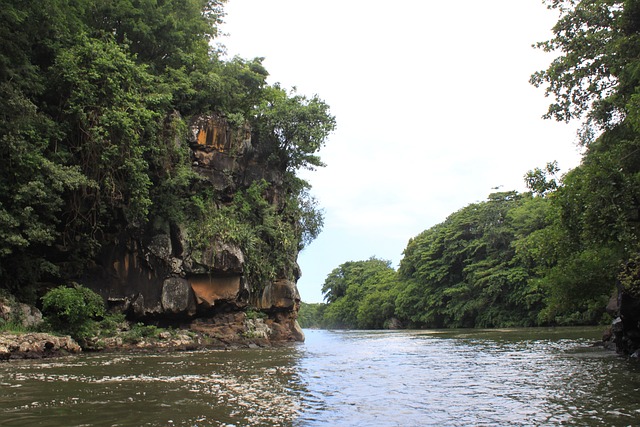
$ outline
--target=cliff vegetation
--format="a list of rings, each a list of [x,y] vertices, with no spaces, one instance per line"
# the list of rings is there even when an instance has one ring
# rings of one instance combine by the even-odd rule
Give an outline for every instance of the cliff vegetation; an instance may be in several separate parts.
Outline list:
[[[336,123],[327,106],[318,96],[308,97],[267,82],[268,73],[260,59],[223,59],[223,48],[215,44],[224,13],[224,0],[110,0],[97,2],[88,0],[12,1],[4,2],[0,14],[0,154],[4,162],[0,172],[0,286],[22,301],[40,305],[45,291],[76,281],[101,295],[109,309],[146,322],[190,322],[254,308],[263,311],[286,330],[293,331],[299,298],[295,283],[300,274],[296,261],[298,251],[317,236],[322,226],[322,214],[308,193],[309,185],[295,174],[300,170],[323,166],[317,153]]]

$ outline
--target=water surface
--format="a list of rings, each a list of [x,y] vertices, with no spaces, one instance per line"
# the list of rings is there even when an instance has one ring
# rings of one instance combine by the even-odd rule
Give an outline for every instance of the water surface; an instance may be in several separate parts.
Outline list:
[[[557,329],[366,332],[306,331],[307,342],[278,348],[155,354],[89,354],[61,359],[38,361],[15,361],[0,363],[0,426],[396,426],[618,426],[637,425],[640,418],[640,363],[590,345],[600,337],[601,329]]]

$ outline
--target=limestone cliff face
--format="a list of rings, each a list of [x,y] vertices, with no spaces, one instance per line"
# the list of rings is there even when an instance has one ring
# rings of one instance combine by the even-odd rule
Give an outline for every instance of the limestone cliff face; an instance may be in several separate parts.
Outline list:
[[[232,323],[240,334],[255,333],[255,327],[246,317],[246,311],[262,313],[265,338],[279,341],[304,339],[296,320],[300,297],[295,283],[300,274],[296,264],[290,277],[279,277],[271,283],[255,286],[247,282],[245,255],[239,246],[224,241],[211,241],[204,250],[190,247],[187,227],[158,218],[144,230],[127,231],[104,244],[94,266],[83,279],[83,283],[103,295],[112,309],[127,313],[130,317],[165,324],[190,325],[200,330],[205,326],[219,328],[221,323]],[[191,122],[189,143],[193,168],[222,199],[231,199],[237,191],[248,188],[254,181],[263,179],[271,184],[267,197],[270,203],[277,205],[282,196],[283,172],[269,167],[265,154],[252,143],[251,129],[247,126],[233,129],[222,116],[215,115],[195,117]]]

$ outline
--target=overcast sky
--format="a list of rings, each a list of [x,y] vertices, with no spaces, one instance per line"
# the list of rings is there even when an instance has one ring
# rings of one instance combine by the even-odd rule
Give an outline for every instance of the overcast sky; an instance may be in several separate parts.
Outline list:
[[[484,201],[493,189],[525,191],[523,176],[529,170],[557,159],[563,173],[579,164],[580,154],[576,144],[576,126],[541,119],[549,103],[542,90],[528,84],[530,74],[546,67],[553,57],[531,47],[534,42],[548,39],[558,14],[547,9],[540,0],[437,0],[228,0],[222,42],[227,48],[229,56],[264,57],[270,83],[279,82],[285,88],[297,87],[299,93],[309,96],[317,94],[330,106],[338,125],[320,154],[327,167],[303,175],[313,185],[312,192],[326,213],[323,234],[298,256],[303,275],[297,284],[304,302],[322,302],[321,288],[326,276],[343,262],[365,260],[373,256],[391,261],[396,269],[409,239],[472,202]]]

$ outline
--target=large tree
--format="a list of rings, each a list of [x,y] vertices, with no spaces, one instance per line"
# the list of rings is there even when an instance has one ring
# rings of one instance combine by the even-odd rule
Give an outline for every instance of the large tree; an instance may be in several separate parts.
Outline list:
[[[588,312],[595,313],[590,307],[602,304],[613,291],[616,273],[622,262],[639,251],[640,198],[640,2],[636,0],[547,0],[546,5],[560,14],[552,39],[538,44],[541,49],[559,54],[547,69],[533,74],[532,84],[545,87],[546,94],[552,98],[546,117],[563,121],[578,120],[582,122],[581,142],[586,148],[581,165],[567,174],[552,198],[557,217],[547,234],[562,237],[554,251],[556,264],[552,265],[542,279],[550,293],[546,317],[552,318],[562,313],[576,317]]]
[[[559,20],[553,28],[554,38],[538,43],[538,47],[547,51],[560,53],[548,68],[533,75],[531,81],[535,86],[545,86],[546,94],[554,98],[545,117],[562,121],[585,119],[584,142],[588,144],[598,132],[613,128],[631,115],[636,122],[638,115],[638,99],[637,90],[640,77],[638,71],[640,64],[640,2],[636,0],[545,0],[548,8],[560,12]]]

